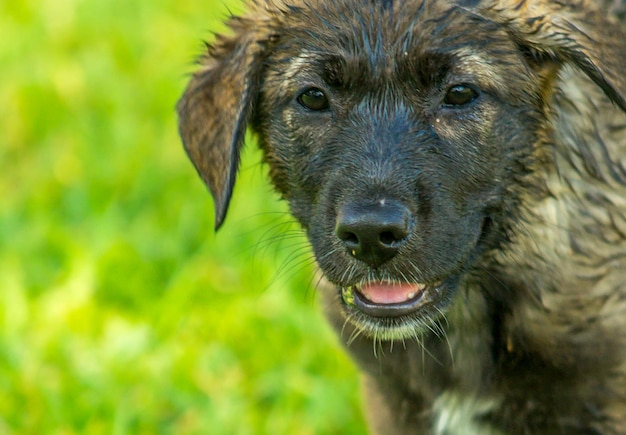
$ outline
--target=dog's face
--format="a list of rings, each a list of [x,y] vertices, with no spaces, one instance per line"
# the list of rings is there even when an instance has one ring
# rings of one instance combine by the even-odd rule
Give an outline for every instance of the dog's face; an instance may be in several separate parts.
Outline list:
[[[561,55],[521,36],[523,28],[512,27],[512,20],[494,7],[479,9],[439,2],[378,2],[346,0],[335,2],[312,1],[281,9],[263,5],[256,20],[236,22],[237,38],[223,41],[209,55],[206,68],[197,74],[180,106],[181,130],[189,154],[216,198],[218,223],[223,219],[232,187],[242,133],[249,121],[264,151],[274,184],[306,231],[323,274],[337,287],[349,319],[369,335],[384,339],[409,338],[444,311],[464,277],[497,242],[505,240],[528,190],[536,188],[532,175],[543,156],[547,100]],[[230,74],[232,82],[221,79]]]
[[[532,155],[541,107],[537,76],[503,30],[460,9],[446,10],[431,5],[428,11],[389,10],[378,16],[375,11],[345,10],[315,22],[315,15],[308,13],[293,26],[294,33],[277,41],[266,61],[255,126],[260,135],[276,187],[290,203],[292,212],[306,229],[322,273],[342,291],[343,301],[354,322],[384,338],[415,333],[415,324],[438,315],[452,298],[462,273],[467,271],[487,242],[495,221],[500,225],[504,211],[510,212],[517,195],[511,188]],[[347,21],[351,25],[341,34],[332,31]]]

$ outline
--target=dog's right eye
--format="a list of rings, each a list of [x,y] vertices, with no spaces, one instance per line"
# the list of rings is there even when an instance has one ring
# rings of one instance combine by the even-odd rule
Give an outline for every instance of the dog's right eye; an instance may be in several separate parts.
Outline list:
[[[467,85],[455,85],[450,88],[447,92],[444,98],[444,104],[448,106],[462,106],[468,104],[474,100],[478,97],[478,92],[471,87]]]
[[[303,106],[308,109],[315,111],[320,111],[325,110],[329,108],[329,103],[328,99],[322,90],[315,88],[309,88],[303,92],[298,96],[297,101]]]

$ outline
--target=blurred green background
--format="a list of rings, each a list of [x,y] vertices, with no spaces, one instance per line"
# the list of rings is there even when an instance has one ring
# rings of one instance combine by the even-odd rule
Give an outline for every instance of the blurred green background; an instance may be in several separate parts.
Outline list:
[[[23,0],[0,3],[0,434],[335,434],[364,432],[355,370],[341,350],[316,306],[311,254],[303,237],[269,187],[259,155],[251,146],[246,151],[228,219],[219,234],[214,236],[212,201],[183,152],[176,130],[175,103],[202,48],[201,40],[220,30],[228,9],[241,10],[241,5],[195,0]]]

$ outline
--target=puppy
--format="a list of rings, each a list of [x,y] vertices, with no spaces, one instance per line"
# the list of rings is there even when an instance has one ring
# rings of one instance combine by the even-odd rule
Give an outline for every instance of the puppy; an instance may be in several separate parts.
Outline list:
[[[626,33],[615,11],[622,4],[608,1],[486,0],[253,0],[248,14],[230,19],[231,34],[219,37],[209,46],[179,103],[180,131],[185,149],[215,200],[216,229],[225,219],[247,127],[255,133],[275,187],[308,236],[324,280],[320,289],[328,317],[362,371],[370,430],[378,434],[626,434],[626,72]]]

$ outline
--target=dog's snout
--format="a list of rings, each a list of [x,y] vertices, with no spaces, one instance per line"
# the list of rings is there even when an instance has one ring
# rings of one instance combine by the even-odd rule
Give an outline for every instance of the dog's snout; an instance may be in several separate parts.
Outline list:
[[[409,235],[410,231],[411,215],[409,209],[401,203],[381,200],[375,203],[365,204],[349,203],[341,207],[337,216],[335,231],[336,235],[346,247],[351,255],[373,267],[377,267],[394,257]]]

